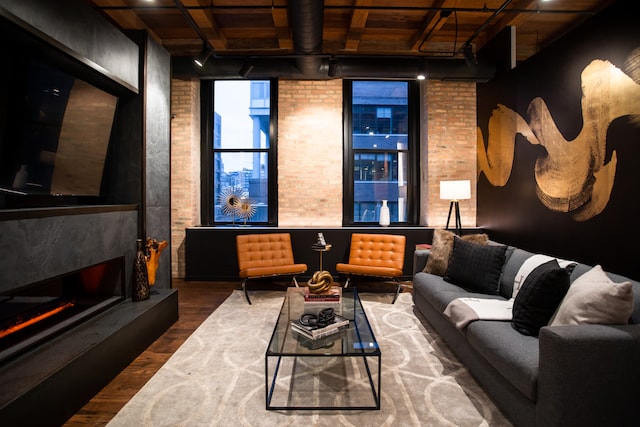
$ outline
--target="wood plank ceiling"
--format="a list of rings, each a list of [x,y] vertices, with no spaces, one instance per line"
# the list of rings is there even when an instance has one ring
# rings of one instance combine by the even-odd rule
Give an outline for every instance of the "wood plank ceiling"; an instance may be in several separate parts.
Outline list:
[[[515,60],[523,61],[574,27],[615,1],[611,0],[301,0],[178,0],[85,0],[124,30],[145,29],[166,48],[173,57],[195,57],[205,46],[212,50],[213,56],[243,59],[306,54],[318,55],[325,58],[363,57],[463,58],[466,45],[474,55],[507,26],[515,31]],[[303,52],[296,44],[297,32],[312,32],[309,22],[316,26],[321,36],[317,46],[305,46]],[[297,30],[295,24],[306,13],[311,15]],[[301,16],[294,8],[302,8]]]

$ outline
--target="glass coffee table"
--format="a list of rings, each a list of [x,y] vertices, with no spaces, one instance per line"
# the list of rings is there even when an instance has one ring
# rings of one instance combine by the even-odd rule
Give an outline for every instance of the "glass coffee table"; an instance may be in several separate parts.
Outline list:
[[[381,352],[355,288],[343,289],[340,303],[305,303],[301,288],[289,287],[265,355],[265,374],[266,410],[305,410],[380,409],[381,363]],[[326,307],[333,307],[337,313],[350,320],[348,328],[332,336],[313,341],[302,337],[292,330],[290,324],[306,312],[313,312]]]

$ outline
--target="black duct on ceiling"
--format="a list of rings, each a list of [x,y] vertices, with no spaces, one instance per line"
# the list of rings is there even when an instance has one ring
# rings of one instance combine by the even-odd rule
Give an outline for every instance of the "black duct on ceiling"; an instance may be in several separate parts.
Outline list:
[[[247,78],[256,79],[278,78],[303,80],[307,79],[320,80],[335,78],[364,79],[415,79],[422,63],[429,79],[485,82],[492,79],[495,72],[495,65],[479,61],[470,67],[464,59],[447,59],[415,57],[335,57],[334,75],[330,77],[329,72],[331,58],[317,56],[318,65],[312,73],[300,69],[298,60],[292,56],[280,57],[271,57],[251,58],[253,68]],[[197,68],[190,57],[173,57],[172,62],[172,73],[175,78],[230,79],[237,79],[239,70],[245,65],[246,58],[211,58],[203,68]]]
[[[445,80],[478,81],[489,81],[493,76],[496,68],[491,64],[475,64],[471,66],[463,60],[449,58],[397,57],[328,56],[322,54],[322,44],[324,0],[298,0],[289,2],[289,17],[292,33],[294,55],[260,57],[225,57],[215,56],[208,60],[203,68],[194,67],[192,58],[173,57],[173,76],[179,78],[238,79],[238,73],[248,59],[254,66],[246,77],[253,79],[285,78],[294,79],[313,79],[348,78],[359,79],[370,78],[415,79],[422,64],[426,64],[427,78]]]

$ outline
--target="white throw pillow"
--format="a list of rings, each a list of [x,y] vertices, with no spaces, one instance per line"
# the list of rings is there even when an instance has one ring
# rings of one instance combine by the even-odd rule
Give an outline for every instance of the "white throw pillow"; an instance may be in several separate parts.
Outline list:
[[[614,283],[607,275],[599,264],[573,281],[549,326],[584,324],[627,324],[633,309],[633,294],[631,282]]]

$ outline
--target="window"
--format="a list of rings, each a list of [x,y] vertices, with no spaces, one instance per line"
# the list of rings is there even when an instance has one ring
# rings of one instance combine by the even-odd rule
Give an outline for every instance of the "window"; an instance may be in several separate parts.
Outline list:
[[[415,82],[399,81],[345,81],[344,86],[345,101],[345,155],[343,216],[345,225],[358,224],[378,224],[380,208],[383,200],[387,200],[391,215],[392,224],[416,224],[418,219],[417,205],[418,189],[417,169],[418,161],[417,115],[418,86]]]
[[[275,175],[275,145],[272,137],[275,133],[275,118],[272,95],[275,83],[267,80],[261,81],[241,80],[237,81],[202,81],[203,119],[203,207],[203,224],[225,224],[244,223],[274,225],[277,223],[276,212]]]

